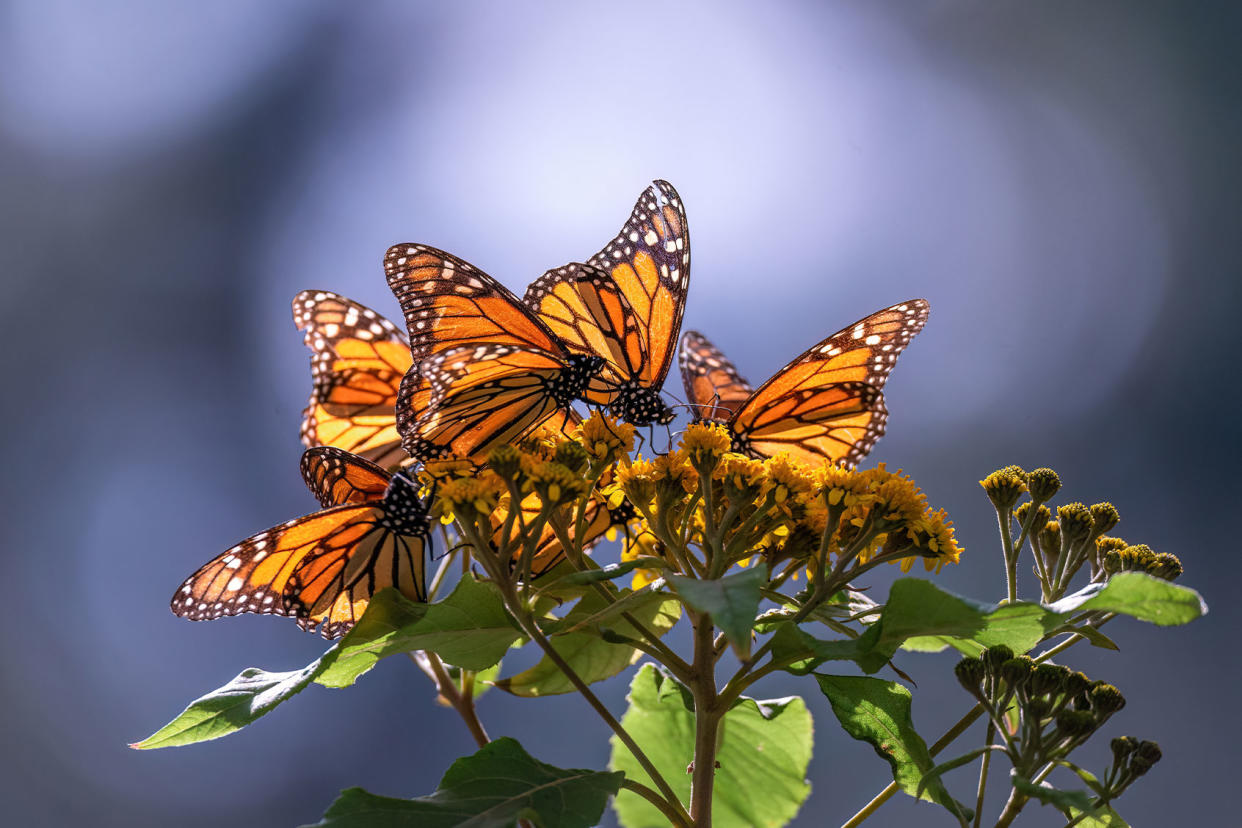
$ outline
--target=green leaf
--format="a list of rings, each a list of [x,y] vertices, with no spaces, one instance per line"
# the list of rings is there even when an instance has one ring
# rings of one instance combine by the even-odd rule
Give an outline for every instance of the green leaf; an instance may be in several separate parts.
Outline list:
[[[502,666],[501,661],[482,671],[474,672],[474,681],[473,696],[476,700],[493,687]],[[450,677],[460,686],[462,669],[448,664],[446,668]]]
[[[858,660],[866,654],[869,648],[861,639],[845,639],[830,641],[816,639],[793,622],[783,621],[774,627],[771,651],[773,662],[785,664],[784,669],[796,675],[804,675],[827,660]]]
[[[868,677],[839,676],[815,674],[816,679],[843,728],[853,737],[871,744],[877,753],[891,765],[894,779],[906,794],[940,804],[955,815],[965,813],[965,808],[953,800],[938,778],[930,778],[920,796],[918,786],[934,765],[925,742],[914,729],[910,711],[911,693],[901,684]]]
[[[624,774],[582,770],[564,770],[535,760],[514,739],[500,737],[471,756],[457,760],[445,774],[435,794],[410,800],[376,796],[356,787],[345,790],[314,828],[466,828],[512,828],[519,818],[528,818],[540,825],[588,828],[598,822],[609,797],[616,794]]]
[[[1049,609],[1062,614],[1092,610],[1119,613],[1162,626],[1168,626],[1185,624],[1205,614],[1208,610],[1201,596],[1194,590],[1143,573],[1133,572],[1121,572],[1114,575],[1104,584],[1093,584],[1051,605]]]
[[[713,825],[717,828],[774,828],[790,822],[811,790],[805,779],[813,742],[811,717],[800,697],[766,701],[742,698],[725,714],[720,735],[713,803]],[[639,670],[630,687],[629,708],[621,721],[684,802],[689,802],[691,778],[685,771],[693,759],[694,729],[693,703],[689,689],[650,663]],[[668,821],[650,802],[629,791],[621,790],[613,805],[624,828],[666,828]],[[610,767],[641,783],[652,785],[650,778],[614,735]]]
[[[670,574],[665,577],[672,588],[695,610],[710,614],[714,623],[720,628],[728,640],[743,654],[749,653],[751,632],[754,626],[761,597],[760,589],[768,582],[767,566],[762,564],[719,579],[705,580]]]
[[[963,655],[978,657],[986,649],[982,644],[966,639],[941,636],[915,636],[904,641],[900,648],[907,651],[914,652],[936,653],[951,647]]]
[[[1058,789],[1045,782],[1036,784],[1015,773],[1011,773],[1011,782],[1016,790],[1045,804],[1051,804],[1063,812],[1067,812],[1072,808],[1082,811],[1091,809],[1092,803],[1092,797],[1085,791],[1080,790],[1068,791]]]
[[[1120,649],[1118,645],[1096,628],[1088,625],[1076,625],[1066,624],[1049,631],[1048,636],[1064,634],[1078,634],[1095,646],[1116,651]]]
[[[226,685],[194,701],[173,720],[147,739],[129,746],[136,749],[151,749],[185,745],[216,739],[234,732],[256,720],[308,686],[317,676],[329,667],[338,654],[339,647],[334,647],[314,662],[301,670],[276,673],[248,667]]]
[[[642,651],[625,644],[608,643],[594,628],[552,637],[550,643],[560,656],[568,662],[579,676],[589,684],[616,675],[642,657]],[[545,655],[535,666],[514,676],[496,681],[494,686],[520,696],[544,696],[572,692],[576,690],[561,669]],[[641,624],[661,636],[675,625],[680,616],[681,604],[666,593],[645,592],[641,601],[630,606],[630,612]],[[595,617],[607,602],[596,593],[589,593],[563,618],[562,625],[572,629],[581,629],[578,620]],[[631,638],[641,638],[639,631],[624,618],[615,618],[609,627],[614,633]]]
[[[1076,824],[1075,828],[1129,828],[1128,823],[1109,806],[1104,806],[1092,812]],[[1082,812],[1078,809],[1071,807],[1068,814],[1072,818],[1076,817]]]
[[[427,650],[437,653],[446,663],[472,670],[483,670],[497,663],[520,634],[509,618],[498,590],[494,585],[466,575],[445,600],[429,605],[413,603],[392,588],[378,592],[357,624],[341,641],[339,658],[316,681],[325,686],[336,688],[350,685],[382,658],[415,650]]]

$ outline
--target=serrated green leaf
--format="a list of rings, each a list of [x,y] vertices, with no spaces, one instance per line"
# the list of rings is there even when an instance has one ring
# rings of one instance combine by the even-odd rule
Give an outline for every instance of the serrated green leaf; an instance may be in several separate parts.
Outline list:
[[[1064,614],[1087,611],[1107,611],[1126,615],[1162,626],[1182,625],[1207,613],[1207,607],[1201,596],[1194,590],[1139,572],[1119,572],[1103,584],[1093,584],[1049,606],[1055,612]]]
[[[435,794],[410,800],[376,796],[356,787],[346,790],[312,828],[513,828],[519,818],[529,818],[544,826],[562,826],[566,828],[588,828],[598,822],[609,797],[616,794],[624,774],[583,770],[564,770],[535,760],[514,739],[500,737],[471,756],[459,759],[448,769]]]
[[[879,756],[890,764],[894,779],[905,793],[940,804],[956,816],[966,812],[965,808],[953,800],[939,779],[932,778],[919,795],[919,786],[924,777],[935,766],[923,738],[914,729],[910,711],[911,693],[901,684],[868,677],[840,676],[815,674],[815,677],[843,728],[853,737],[871,745]]]
[[[1050,804],[1063,812],[1067,812],[1072,808],[1080,811],[1091,810],[1092,797],[1085,791],[1079,790],[1069,791],[1058,789],[1045,782],[1036,784],[1015,773],[1011,773],[1010,778],[1014,788],[1021,793],[1038,800],[1044,804]]]
[[[713,801],[713,826],[720,828],[777,828],[792,819],[811,790],[804,777],[811,757],[813,738],[811,717],[800,697],[766,701],[742,698],[725,715],[720,736]],[[693,760],[695,727],[691,692],[658,667],[648,664],[639,669],[631,685],[628,710],[621,721],[684,802],[689,802],[691,776],[685,770]],[[622,790],[613,803],[620,822],[626,828],[666,828],[668,821],[653,805],[630,791]],[[651,781],[630,752],[613,736],[611,768],[649,786]]]
[[[689,606],[700,612],[710,614],[715,625],[719,627],[731,644],[744,654],[749,652],[751,631],[754,626],[761,597],[761,589],[768,581],[767,564],[761,564],[718,579],[705,580],[670,574],[665,577],[668,583]]]
[[[173,720],[147,739],[129,746],[136,749],[151,749],[186,745],[216,739],[234,732],[256,720],[308,686],[318,675],[329,667],[338,654],[338,648],[334,647],[314,662],[301,670],[277,673],[249,667],[224,686],[194,701]]]
[[[552,637],[550,643],[560,656],[568,662],[579,676],[589,684],[608,678],[627,668],[641,657],[642,651],[626,644],[610,643],[602,638],[594,628]],[[535,666],[514,676],[496,681],[494,686],[520,696],[544,696],[572,692],[576,690],[561,669],[545,655]],[[675,625],[680,616],[681,606],[677,600],[665,593],[645,592],[641,601],[631,604],[629,611],[645,627],[661,636]],[[571,629],[579,629],[578,619],[596,617],[606,601],[596,593],[588,593],[563,619],[562,625]],[[611,616],[608,626],[614,633],[633,639],[641,638],[639,631],[624,618]]]
[[[445,600],[428,605],[411,602],[393,588],[376,593],[359,622],[340,642],[338,659],[315,681],[325,686],[336,688],[350,685],[382,658],[415,650],[436,652],[446,663],[472,670],[483,670],[497,663],[520,634],[509,618],[496,587],[467,574]]]

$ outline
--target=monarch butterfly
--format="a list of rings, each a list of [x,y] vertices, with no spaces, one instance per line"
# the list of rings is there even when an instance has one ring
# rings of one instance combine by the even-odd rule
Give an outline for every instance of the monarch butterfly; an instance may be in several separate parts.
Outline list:
[[[202,567],[184,582],[170,602],[175,615],[198,621],[249,612],[294,617],[301,628],[310,631],[322,624],[321,634],[329,640],[345,634],[354,624],[376,591],[393,585],[411,600],[424,601],[426,556],[430,547],[428,505],[419,496],[417,484],[403,474],[391,474],[370,461],[333,447],[317,447],[303,453],[302,472],[309,489],[326,508],[251,536]]]
[[[657,180],[641,195],[617,236],[584,264],[575,262],[548,272],[530,285],[523,299],[573,352],[603,357],[606,367],[591,380],[587,400],[606,406],[612,414],[635,425],[666,424],[674,420],[674,411],[658,396],[672,361],[683,314],[690,273],[690,247],[685,211],[677,191],[667,181]]]
[[[378,313],[346,297],[326,291],[302,291],[293,300],[293,315],[298,328],[305,331],[305,343],[311,350],[312,393],[303,415],[301,437],[305,446],[334,446],[369,459],[391,470],[409,461],[400,445],[394,414],[400,381],[413,362],[407,339],[395,325]]]
[[[413,362],[401,381],[396,404],[397,427],[405,450],[418,461],[451,456],[480,461],[492,447],[518,439],[560,414],[560,429],[568,429],[573,418],[572,401],[582,398],[588,382],[604,365],[601,356],[574,353],[506,288],[464,260],[425,245],[403,244],[389,249],[384,264],[390,286],[401,305],[406,319]]]
[[[734,450],[756,456],[770,456],[785,450],[803,462],[840,462],[852,466],[867,454],[884,431],[887,417],[881,390],[899,355],[925,324],[930,308],[925,300],[916,299],[883,309],[830,336],[800,355],[754,391],[733,365],[703,334],[689,330],[682,339],[679,358],[683,381],[690,405],[699,411],[698,418],[724,423],[730,432]]]

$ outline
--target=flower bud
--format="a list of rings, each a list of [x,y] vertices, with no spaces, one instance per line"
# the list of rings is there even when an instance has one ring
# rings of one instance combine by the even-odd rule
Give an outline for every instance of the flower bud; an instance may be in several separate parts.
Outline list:
[[[1026,489],[1026,485],[1019,468],[1017,474],[1012,470],[1018,467],[1008,467],[989,474],[985,479],[979,482],[998,511],[1011,510]]]
[[[521,469],[522,453],[515,447],[508,444],[503,444],[495,447],[488,453],[488,465],[502,479],[512,481],[517,479]]]
[[[1057,507],[1059,529],[1067,542],[1071,545],[1088,537],[1092,530],[1093,523],[1090,509],[1080,502],[1074,502]]]
[[[1130,767],[1136,776],[1140,776],[1144,774],[1157,762],[1162,758],[1162,752],[1157,743],[1145,740],[1138,743],[1130,762]]]
[[[1097,536],[1114,528],[1120,519],[1117,509],[1109,502],[1094,503],[1090,508],[1090,512],[1093,523],[1093,533]]]
[[[1061,530],[1058,521],[1053,520],[1047,522],[1038,533],[1038,545],[1044,557],[1049,560],[1055,561],[1060,554],[1061,544]]]
[[[1174,555],[1170,553],[1156,553],[1154,566],[1150,570],[1150,574],[1169,581],[1174,580],[1182,574],[1183,568],[1179,559]]]
[[[554,460],[576,474],[581,474],[588,468],[591,457],[585,448],[577,442],[567,441],[557,445],[554,452]]]
[[[1032,526],[1037,527],[1044,526],[1051,518],[1051,512],[1047,506],[1041,504],[1035,505],[1030,501],[1026,501],[1017,506],[1014,510],[1013,515],[1019,526],[1024,526],[1033,506],[1037,512],[1032,520]]]
[[[1037,665],[1032,672],[1029,688],[1029,693],[1033,696],[1040,696],[1057,692],[1061,690],[1070,670],[1064,666],[1046,663]]]
[[[989,675],[995,676],[999,675],[999,671],[1002,664],[1010,659],[1014,658],[1014,653],[1008,646],[1002,645],[998,645],[987,648],[982,652],[981,657],[987,668]]]
[[[957,663],[954,669],[955,676],[966,691],[977,698],[981,697],[980,686],[986,672],[986,668],[982,659],[971,657],[966,657]]]
[[[1066,695],[1075,698],[1086,693],[1092,684],[1091,680],[1083,673],[1079,671],[1071,671],[1065,678],[1063,687]]]
[[[1124,766],[1127,760],[1134,752],[1137,749],[1138,743],[1134,738],[1127,736],[1120,736],[1111,740],[1110,745],[1114,759],[1114,765],[1119,768]]]
[[[1026,714],[1033,722],[1038,723],[1047,718],[1050,714],[1052,710],[1052,703],[1046,698],[1042,696],[1029,699],[1024,708]]]
[[[1063,710],[1057,715],[1056,720],[1057,727],[1062,733],[1075,738],[1085,736],[1093,732],[1097,726],[1095,718],[1091,712],[1083,710]]]
[[[1126,700],[1120,691],[1113,685],[1101,682],[1097,682],[1088,693],[1092,707],[1103,719],[1121,710],[1126,705]]]
[[[1053,497],[1061,486],[1061,482],[1056,472],[1049,468],[1038,468],[1029,473],[1027,477],[1027,485],[1033,500],[1039,504],[1045,503]]]
[[[999,676],[1012,688],[1017,688],[1025,685],[1031,676],[1034,668],[1033,660],[1028,656],[1022,655],[1007,660],[999,666]]]

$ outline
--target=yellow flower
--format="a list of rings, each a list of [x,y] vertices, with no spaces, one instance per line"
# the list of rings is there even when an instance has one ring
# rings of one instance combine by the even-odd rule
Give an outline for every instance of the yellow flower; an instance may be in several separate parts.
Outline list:
[[[587,492],[588,482],[581,475],[576,474],[563,464],[553,461],[545,461],[532,466],[529,471],[530,485],[545,506],[556,506],[576,501],[579,497]]]
[[[954,528],[945,511],[942,509],[934,512],[928,511],[910,524],[907,531],[914,548],[923,558],[926,571],[938,571],[946,563],[959,563],[962,550],[956,541]],[[909,571],[915,557],[909,557],[902,561],[903,571]]]
[[[655,468],[652,462],[639,457],[627,466],[620,467],[616,470],[615,483],[616,488],[637,507],[641,508],[649,506],[653,501],[655,494]],[[614,495],[609,494],[610,501]]]
[[[598,463],[610,464],[627,455],[634,449],[635,428],[632,424],[619,422],[617,419],[596,410],[578,428],[574,436],[582,445],[590,456]]]
[[[457,518],[469,521],[485,515],[489,515],[497,508],[500,496],[505,489],[503,482],[493,472],[485,471],[477,477],[455,477],[439,485],[433,511],[446,524]]]
[[[887,471],[883,463],[876,468],[859,473],[868,480],[870,493],[877,508],[877,520],[880,527],[891,527],[909,523],[918,519],[927,509],[926,497],[910,478],[899,471],[895,473]]]
[[[466,459],[450,458],[426,461],[417,475],[426,483],[440,483],[462,477],[471,477],[475,474],[476,466]]]
[[[789,455],[782,453],[768,459],[764,464],[777,504],[783,504],[787,499],[811,492],[817,480],[809,467],[791,459]]]
[[[851,507],[869,496],[869,488],[867,479],[857,472],[834,464],[827,464],[817,468],[814,474],[816,486],[822,495],[826,504],[831,507],[842,506]]]
[[[759,494],[767,480],[767,470],[763,462],[738,453],[726,453],[714,470],[713,478],[723,481],[730,496],[734,498],[754,497]]]
[[[1025,474],[1019,467],[1010,466],[1003,469],[993,472],[979,482],[994,505],[998,510],[1011,509],[1027,489]]]
[[[666,496],[674,494],[689,494],[698,487],[698,474],[691,465],[684,450],[679,449],[655,457],[651,462],[652,476],[657,485],[657,491]]]
[[[714,423],[693,423],[687,427],[682,437],[681,446],[695,467],[713,467],[730,448],[731,438],[724,426]]]

